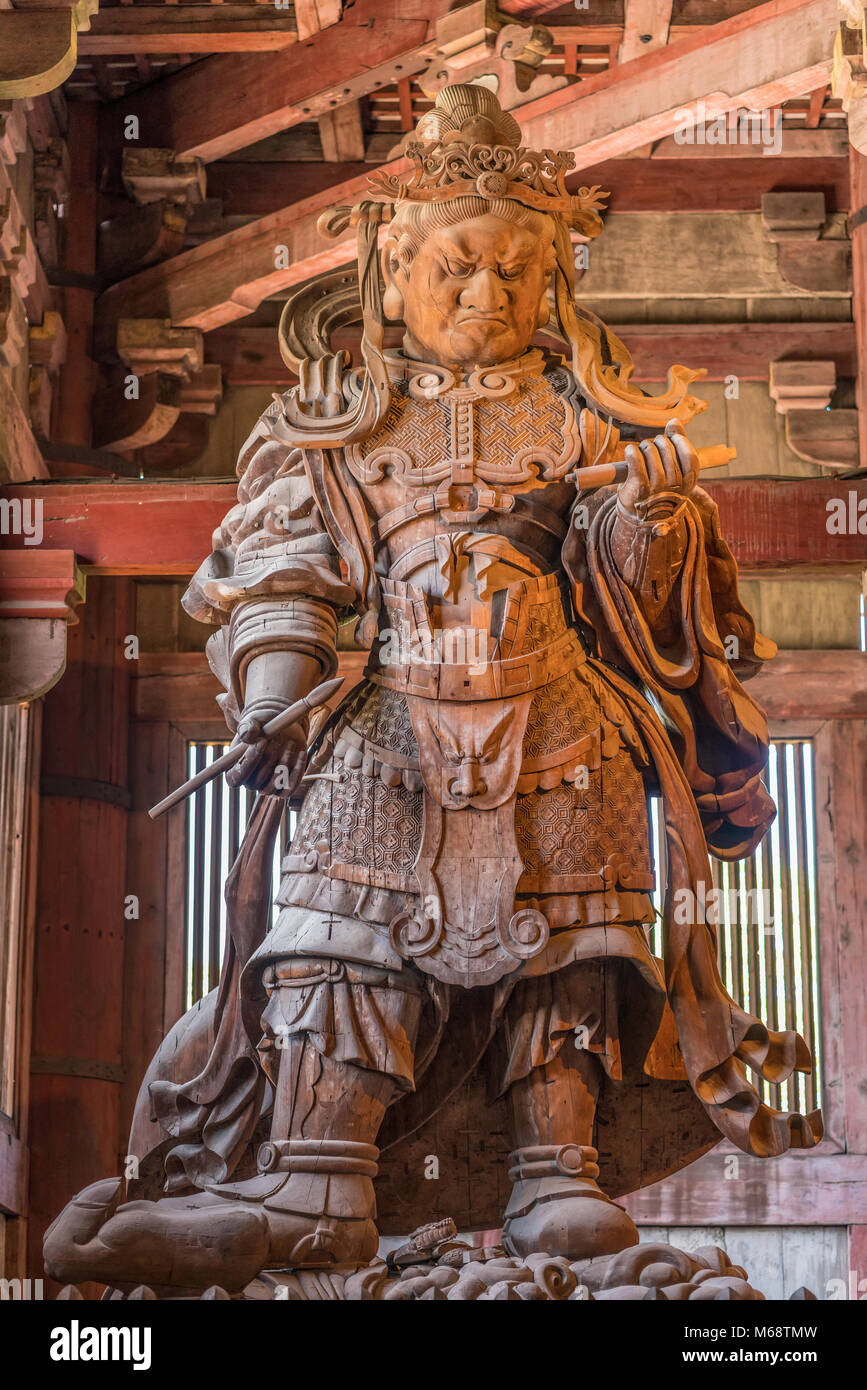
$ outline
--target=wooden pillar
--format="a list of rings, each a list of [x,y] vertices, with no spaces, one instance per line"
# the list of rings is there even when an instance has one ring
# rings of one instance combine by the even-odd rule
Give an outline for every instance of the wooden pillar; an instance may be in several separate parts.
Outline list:
[[[62,282],[63,318],[67,334],[67,357],[61,373],[54,411],[54,438],[62,443],[89,447],[91,440],[91,404],[95,382],[95,368],[92,358],[93,309],[95,292],[98,179],[97,139],[98,131],[98,104],[86,102],[72,102],[69,106],[69,124],[67,137],[70,159],[70,187],[67,213],[64,219],[64,244],[59,278]]]
[[[867,954],[867,850],[864,839],[867,822],[867,720],[828,720],[815,737],[817,780],[815,793],[820,936],[819,949],[822,956],[824,1040],[826,1074],[838,1080],[835,1097],[828,1097],[833,1115],[833,1137],[844,1144],[847,1154],[867,1154],[867,1108],[864,1103],[864,1079],[867,1074],[867,1037],[863,1024],[863,969]],[[843,1109],[843,1130],[836,1115]]]
[[[849,150],[850,174],[850,222],[853,280],[853,317],[855,325],[857,350],[856,403],[859,420],[859,461],[862,468],[867,467],[867,158],[850,145]]]
[[[133,585],[131,579],[92,579],[80,624],[70,631],[67,674],[45,699],[43,733],[35,956],[35,990],[31,1066],[31,1126],[29,1265],[33,1278],[42,1274],[41,1242],[45,1228],[74,1193],[100,1177],[118,1174],[125,1141],[119,1130],[119,1103],[121,1087],[124,929],[125,924],[128,736],[130,668],[135,664],[124,657],[124,638],[133,631]]]

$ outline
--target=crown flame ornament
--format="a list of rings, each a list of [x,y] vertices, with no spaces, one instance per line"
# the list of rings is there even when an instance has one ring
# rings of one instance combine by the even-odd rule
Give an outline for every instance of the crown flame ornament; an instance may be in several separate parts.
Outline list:
[[[603,229],[599,214],[608,195],[599,186],[581,187],[574,196],[566,189],[565,178],[575,161],[571,152],[535,151],[521,145],[521,130],[515,118],[501,109],[495,95],[486,88],[474,84],[446,87],[438,94],[435,107],[419,119],[415,139],[407,144],[405,154],[416,165],[409,182],[401,182],[396,176],[380,174],[370,179],[371,187],[394,202],[441,203],[463,196],[477,196],[490,201],[508,198],[541,213],[558,214],[570,226],[587,237],[595,237]]]

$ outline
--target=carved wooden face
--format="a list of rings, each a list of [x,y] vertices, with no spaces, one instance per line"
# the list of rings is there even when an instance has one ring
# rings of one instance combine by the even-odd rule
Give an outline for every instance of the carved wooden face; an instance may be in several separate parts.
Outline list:
[[[535,214],[525,227],[491,213],[430,231],[408,267],[403,264],[394,237],[384,247],[383,260],[387,287],[385,310],[389,318],[403,318],[408,330],[405,346],[408,353],[421,360],[465,368],[488,366],[515,358],[528,348],[537,329],[547,321],[549,313],[545,290],[554,266],[553,235],[548,219]]]

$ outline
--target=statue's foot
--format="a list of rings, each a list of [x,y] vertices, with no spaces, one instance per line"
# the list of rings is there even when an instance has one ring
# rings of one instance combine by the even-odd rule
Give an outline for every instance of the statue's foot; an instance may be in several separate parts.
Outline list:
[[[511,1255],[525,1257],[539,1251],[575,1260],[616,1253],[638,1243],[638,1231],[628,1214],[612,1202],[600,1189],[595,1180],[598,1175],[595,1150],[586,1146],[567,1144],[520,1149],[513,1153],[510,1174],[514,1182],[503,1231],[503,1245]]]
[[[126,1289],[144,1283],[152,1287],[202,1289],[216,1283],[228,1289],[240,1288],[258,1273],[268,1258],[269,1238],[267,1222],[261,1209],[225,1205],[211,1195],[118,1204],[120,1179],[93,1184],[70,1202],[46,1233],[43,1248],[46,1273],[60,1282],[74,1284],[91,1280]],[[113,1188],[111,1199],[105,1200],[107,1192]]]
[[[376,1171],[373,1146],[323,1141],[319,1148],[328,1152],[311,1153],[312,1141],[298,1141],[307,1152],[293,1157],[288,1143],[271,1172],[242,1183],[221,1185],[191,1196],[120,1204],[121,1180],[108,1180],[92,1185],[72,1200],[48,1230],[44,1243],[45,1272],[62,1283],[101,1282],[123,1289],[145,1284],[158,1291],[199,1291],[216,1284],[231,1292],[240,1291],[265,1268],[327,1266],[336,1262],[363,1263],[375,1255],[379,1241],[373,1218],[375,1204],[370,1170]]]

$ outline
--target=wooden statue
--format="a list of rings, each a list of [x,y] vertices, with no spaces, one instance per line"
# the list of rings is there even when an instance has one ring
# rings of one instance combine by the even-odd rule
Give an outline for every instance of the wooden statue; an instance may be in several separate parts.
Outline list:
[[[226,777],[261,792],[228,884],[229,937],[221,985],[173,1028],[144,1079],[130,1144],[139,1177],[98,1182],[69,1203],[45,1238],[46,1270],[63,1281],[98,1280],[126,1291],[143,1282],[167,1296],[216,1286],[237,1293],[264,1270],[363,1270],[378,1249],[374,1187],[378,1169],[391,1231],[446,1219],[502,1230],[514,1267],[542,1252],[574,1262],[618,1255],[638,1242],[635,1224],[610,1198],[675,1171],[724,1136],[750,1155],[772,1156],[821,1138],[821,1117],[782,1113],[763,1103],[746,1069],[776,1083],[811,1064],[801,1037],[771,1031],[726,994],[701,889],[712,882],[707,851],[729,861],[751,854],[775,815],[762,779],[768,750],[765,718],[740,683],[774,652],[738,599],[736,572],[684,426],[705,405],[687,392],[698,373],[674,366],[664,395],[649,396],[630,383],[631,359],[615,335],[573,300],[572,228],[588,239],[601,231],[599,189],[566,190],[570,157],[521,148],[519,127],[483,86],[447,86],[417,128],[410,182],[382,181],[376,199],[325,216],[326,233],[358,228],[359,279],[335,274],[288,301],[280,344],[300,383],[265,411],[240,454],[238,497],[184,599],[190,614],[218,625],[208,656],[226,691],[220,702],[242,752]],[[314,731],[301,698],[335,673],[338,623],[354,613],[370,657],[364,681]],[[647,793],[660,794],[667,851],[663,965],[648,948],[654,880]],[[272,927],[268,867],[285,797],[304,793],[296,833],[283,864]],[[353,296],[360,300],[362,365],[330,347],[330,331],[353,318]],[[462,1184],[425,1180],[425,1155],[459,1167]],[[402,351],[383,349],[384,320],[405,324]],[[532,346],[542,328],[563,341],[563,356]]]

